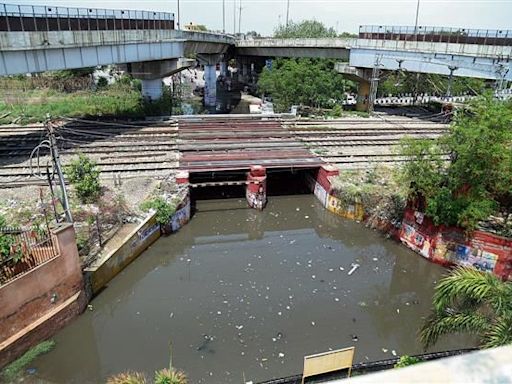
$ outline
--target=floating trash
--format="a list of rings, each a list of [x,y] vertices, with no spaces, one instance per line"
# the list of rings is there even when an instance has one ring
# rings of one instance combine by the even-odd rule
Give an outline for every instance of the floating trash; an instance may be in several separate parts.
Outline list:
[[[352,275],[355,271],[356,270],[360,267],[360,265],[356,263],[352,263],[351,266],[352,267],[350,271],[348,273],[349,276]]]

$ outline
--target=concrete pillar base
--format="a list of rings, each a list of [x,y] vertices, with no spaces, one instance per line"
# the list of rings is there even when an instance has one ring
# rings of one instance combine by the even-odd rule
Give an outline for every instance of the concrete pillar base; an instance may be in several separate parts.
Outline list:
[[[205,65],[204,68],[205,87],[204,92],[204,102],[205,106],[209,107],[216,106],[216,65]]]
[[[156,101],[162,98],[163,90],[162,79],[158,78],[158,79],[141,79],[142,85],[142,95],[145,100],[150,101]]]
[[[369,110],[370,85],[370,83],[366,81],[360,81],[358,85],[358,92],[356,104],[356,110],[359,111],[364,112],[368,112]]]
[[[256,165],[258,166],[251,166],[250,171],[247,177],[246,198],[249,206],[254,209],[263,210],[267,202],[266,193],[266,169],[262,166]]]
[[[227,75],[227,63],[226,61],[222,61],[221,63],[220,61],[220,75],[224,77],[228,76]]]

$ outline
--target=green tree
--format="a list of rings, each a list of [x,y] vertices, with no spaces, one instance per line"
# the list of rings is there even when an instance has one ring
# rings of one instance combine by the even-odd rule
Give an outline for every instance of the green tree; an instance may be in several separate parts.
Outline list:
[[[355,89],[354,84],[344,78],[334,70],[335,61],[328,59],[279,59],[275,61],[272,69],[264,68],[258,80],[258,88],[261,93],[271,95],[276,111],[287,111],[293,105],[300,104],[318,108],[331,108],[343,99],[343,93]],[[328,28],[320,22],[313,20],[307,20],[297,23],[290,21],[287,26],[281,25],[274,32],[274,38],[333,38],[337,36],[336,31],[332,28]]]
[[[285,111],[295,104],[300,104],[320,108],[330,108],[343,99],[343,94],[352,88],[351,83],[345,79],[334,70],[334,60],[306,59],[278,59],[271,70],[264,68],[260,76],[258,83],[258,87],[260,92],[271,95],[277,111]]]
[[[75,192],[81,203],[85,204],[96,202],[101,195],[101,187],[99,179],[100,172],[95,162],[83,154],[79,154],[78,158],[72,161],[65,169],[66,176],[75,189]]]
[[[403,167],[401,174],[403,179],[410,187],[410,192],[424,197],[426,201],[426,214],[433,218],[435,224],[458,225],[472,231],[477,224],[499,210],[503,211],[508,218],[512,204],[512,102],[496,101],[489,95],[470,103],[468,109],[457,114],[449,132],[437,140],[416,142],[408,141],[402,145],[401,152],[408,160]],[[449,162],[441,162],[439,156],[448,156]]]
[[[443,96],[447,93],[449,81],[448,76],[433,74],[425,74],[402,71],[395,71],[384,74],[378,88],[378,97],[408,93],[420,93],[435,94]],[[451,94],[458,95],[468,93],[472,95],[478,95],[483,93],[487,88],[485,80],[465,77],[454,77],[452,81]]]
[[[433,300],[433,312],[426,320],[420,331],[420,339],[425,349],[435,344],[442,335],[461,333],[467,333],[478,336],[481,347],[486,348],[496,347],[512,343],[512,283],[502,281],[493,274],[478,271],[474,269],[465,267],[457,267],[448,276],[440,280],[435,289]]]
[[[280,25],[274,32],[274,37],[277,38],[333,38],[338,36],[334,28],[330,27],[331,28],[326,27],[323,23],[315,20],[305,20],[300,22],[295,22],[291,21],[286,25]]]

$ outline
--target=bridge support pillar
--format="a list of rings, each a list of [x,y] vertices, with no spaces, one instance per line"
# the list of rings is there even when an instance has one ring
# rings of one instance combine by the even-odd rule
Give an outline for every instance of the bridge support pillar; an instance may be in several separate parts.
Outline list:
[[[267,202],[266,193],[266,168],[257,164],[256,166],[251,166],[247,177],[246,198],[249,206],[254,209],[263,210]]]
[[[227,75],[227,62],[225,61],[221,61],[220,64],[220,75],[224,77],[228,76]]]
[[[142,95],[145,100],[150,101],[154,101],[158,100],[162,97],[163,93],[163,83],[161,77],[156,79],[141,79],[142,89]]]
[[[368,112],[369,110],[370,87],[370,82],[364,80],[360,80],[358,84],[358,93],[356,103],[356,110],[359,111]]]
[[[205,82],[204,97],[204,102],[206,107],[211,107],[216,105],[216,65],[204,65],[204,78]]]

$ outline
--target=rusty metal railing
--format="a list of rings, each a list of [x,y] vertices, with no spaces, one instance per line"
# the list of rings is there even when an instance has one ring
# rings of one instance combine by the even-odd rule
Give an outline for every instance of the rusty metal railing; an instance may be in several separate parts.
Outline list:
[[[26,273],[49,260],[53,259],[59,255],[53,236],[48,230],[34,229],[6,228],[0,228],[0,286]]]

